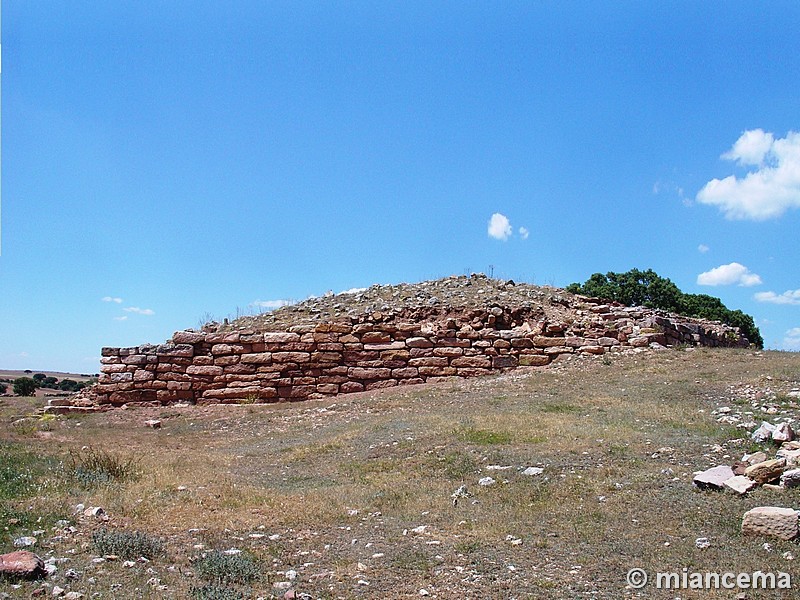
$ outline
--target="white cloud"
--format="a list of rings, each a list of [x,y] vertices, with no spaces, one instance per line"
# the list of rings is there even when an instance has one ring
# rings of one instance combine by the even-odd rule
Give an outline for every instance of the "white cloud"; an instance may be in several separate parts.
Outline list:
[[[779,217],[789,209],[800,207],[800,132],[789,132],[785,138],[774,139],[773,134],[757,129],[744,132],[731,149],[720,157],[737,163],[742,166],[755,167],[741,179],[733,175],[720,180],[715,178],[708,182],[698,193],[696,198],[700,203],[718,206],[728,219],[749,220],[765,220]]]
[[[142,309],[138,307],[126,307],[122,310],[129,312],[137,314],[150,316],[155,314],[152,309]]]
[[[731,150],[723,154],[721,158],[728,160],[734,161],[743,166],[747,165],[758,166],[762,165],[766,156],[770,150],[774,142],[774,137],[772,133],[766,133],[761,129],[750,130],[745,131],[735,143]]]
[[[101,301],[106,302],[113,302],[119,304],[123,303],[123,299],[118,297],[104,296],[106,297],[101,298]]]
[[[283,307],[292,304],[289,300],[280,299],[278,300],[269,300],[265,301],[257,300],[252,303],[252,306],[271,310]]]
[[[120,316],[114,317],[114,320],[120,321],[124,321],[128,319],[128,316],[126,315],[122,316]]]
[[[524,227],[520,227],[518,231],[518,232],[520,236],[523,240],[528,239],[530,233],[528,229]]]
[[[710,247],[704,244],[700,244],[698,247],[698,251],[701,253],[707,253],[710,249]]]
[[[752,272],[745,266],[735,262],[729,264],[720,266],[698,275],[697,282],[700,285],[711,286],[739,284],[739,286],[748,287],[761,284],[762,282],[760,276]]]
[[[786,350],[795,351],[800,351],[800,327],[796,327],[791,329],[786,332],[783,342],[782,349]]]
[[[505,241],[511,236],[513,231],[509,219],[504,215],[500,213],[494,213],[491,217],[488,224],[488,235],[493,238],[500,240]]]
[[[778,304],[800,305],[800,289],[796,290],[788,290],[781,294],[777,294],[771,291],[755,293],[754,297],[757,301]]]

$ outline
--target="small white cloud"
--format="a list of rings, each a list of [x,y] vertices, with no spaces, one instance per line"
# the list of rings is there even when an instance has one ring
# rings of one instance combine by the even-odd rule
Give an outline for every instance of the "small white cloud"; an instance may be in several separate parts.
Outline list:
[[[727,285],[731,285],[736,284],[740,286],[747,287],[758,285],[762,283],[760,276],[752,272],[745,266],[735,262],[729,264],[720,266],[698,275],[697,280],[698,285],[710,286]]]
[[[796,290],[788,290],[781,294],[777,294],[771,291],[755,293],[754,297],[757,301],[762,302],[784,305],[800,305],[800,289]]]
[[[120,321],[124,321],[128,319],[128,316],[126,315],[122,316],[120,316],[114,317],[114,320]]]
[[[800,351],[800,327],[789,329],[785,334],[782,346],[782,349],[792,351]]]
[[[734,161],[743,166],[758,166],[762,165],[766,156],[770,150],[774,142],[774,137],[772,133],[765,133],[761,128],[744,132],[729,151],[723,154],[721,158],[728,160]]]
[[[123,303],[123,299],[118,297],[104,296],[106,297],[101,298],[101,301],[106,302],[111,302],[119,304]]]
[[[500,213],[494,213],[491,217],[488,224],[488,235],[493,238],[500,240],[505,241],[511,236],[513,231],[509,219],[504,215]]]
[[[123,310],[127,312],[143,315],[150,316],[155,314],[152,309],[142,309],[138,307],[125,307]]]
[[[698,251],[701,253],[706,253],[710,250],[709,246],[708,246],[704,244],[700,244],[698,247]]]
[[[339,293],[341,295],[345,295],[361,293],[367,289],[362,287],[360,288],[351,288],[347,290],[345,290]]]
[[[789,209],[800,207],[800,133],[790,131],[785,138],[775,139],[772,133],[767,133],[759,129],[744,132],[731,149],[720,157],[727,160],[735,161],[741,166],[754,167],[742,179],[732,175],[722,179],[712,179],[695,196],[700,203],[718,206],[728,219],[761,221],[780,217]]]
[[[528,239],[530,233],[528,229],[524,227],[520,227],[518,231],[520,237],[524,240]]]
[[[265,301],[257,300],[252,303],[252,306],[271,310],[279,308],[290,305],[292,303],[288,300],[278,299],[280,300],[269,300]]]
[[[24,351],[22,352],[20,352],[18,356],[20,357],[25,358],[29,357],[29,353]]]

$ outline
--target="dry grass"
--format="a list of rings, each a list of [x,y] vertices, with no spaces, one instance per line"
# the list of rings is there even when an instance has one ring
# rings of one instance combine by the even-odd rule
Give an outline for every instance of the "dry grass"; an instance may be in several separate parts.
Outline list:
[[[746,499],[693,490],[692,471],[737,458],[748,447],[741,431],[716,423],[710,411],[733,402],[728,386],[740,383],[763,385],[768,375],[783,409],[794,415],[797,403],[784,393],[800,382],[800,355],[701,349],[597,360],[557,368],[454,383],[346,396],[322,403],[121,410],[106,414],[61,418],[46,427],[10,425],[33,408],[17,398],[0,406],[2,443],[13,464],[31,470],[0,502],[5,515],[33,515],[9,525],[0,542],[10,550],[11,538],[44,529],[35,548],[45,557],[66,558],[50,581],[68,589],[109,598],[185,598],[204,589],[209,597],[281,597],[283,592],[272,585],[287,580],[286,570],[297,571],[294,588],[315,598],[417,598],[422,587],[438,598],[675,598],[675,592],[625,590],[624,574],[635,565],[650,570],[797,571],[782,552],[800,553],[796,544],[771,540],[772,553],[761,548],[765,540],[743,539],[738,530],[743,512],[756,505],[797,506],[800,494],[758,491]],[[163,541],[165,553],[149,562],[123,568],[121,560],[93,563],[92,534],[103,529],[141,533]],[[80,456],[85,446],[135,466],[136,476],[86,484],[70,476],[70,456]],[[204,553],[238,548],[259,565],[261,576],[246,580],[204,579],[197,567]],[[76,503],[106,508],[108,523],[71,514]],[[26,598],[42,583],[23,583],[18,589],[5,582],[0,591]],[[722,591],[684,592],[682,597],[729,598],[736,594]],[[454,506],[450,495],[463,483],[472,495]],[[151,416],[163,419],[162,430],[147,429],[142,423]],[[530,477],[520,472],[530,465],[544,468],[544,474]],[[712,546],[701,551],[694,546],[696,537],[709,537]],[[69,520],[75,531],[53,528],[60,517]],[[487,475],[498,482],[489,488],[477,485]],[[70,567],[81,574],[76,581],[63,577]],[[780,592],[763,592],[757,598],[780,598]]]

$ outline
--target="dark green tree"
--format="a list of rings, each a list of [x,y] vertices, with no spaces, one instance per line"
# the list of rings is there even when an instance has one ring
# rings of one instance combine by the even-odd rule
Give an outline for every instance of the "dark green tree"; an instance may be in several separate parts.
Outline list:
[[[21,377],[14,380],[13,385],[14,393],[19,396],[32,396],[35,392],[37,385],[34,379],[27,377]]]
[[[667,310],[688,316],[720,321],[730,326],[738,327],[748,340],[759,348],[763,348],[763,339],[752,317],[739,310],[730,310],[718,298],[703,294],[689,294],[682,292],[670,279],[661,277],[652,270],[643,271],[633,269],[625,273],[594,273],[584,284],[572,283],[565,289],[570,292],[617,302],[631,306],[642,306]]]
[[[46,379],[46,375],[42,373],[35,373],[32,378],[36,381],[39,386],[41,386],[42,382]]]
[[[78,391],[79,387],[78,386],[78,382],[74,380],[70,379],[62,379],[58,385],[58,389],[65,391]]]

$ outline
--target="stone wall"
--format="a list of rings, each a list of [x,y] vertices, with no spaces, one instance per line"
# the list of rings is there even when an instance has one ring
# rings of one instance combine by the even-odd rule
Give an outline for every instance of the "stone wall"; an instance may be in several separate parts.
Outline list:
[[[715,323],[645,309],[603,304],[586,298],[565,322],[548,321],[533,309],[510,309],[498,306],[468,311],[431,310],[421,314],[419,308],[387,315],[375,313],[359,317],[358,322],[297,325],[281,332],[226,331],[218,332],[179,331],[165,344],[123,348],[103,348],[100,382],[71,401],[53,400],[54,407],[82,406],[160,405],[174,403],[229,403],[293,401],[395,386],[432,382],[454,377],[474,377],[523,366],[544,366],[563,354],[602,354],[626,349],[680,344],[747,347],[748,341],[735,329]]]

